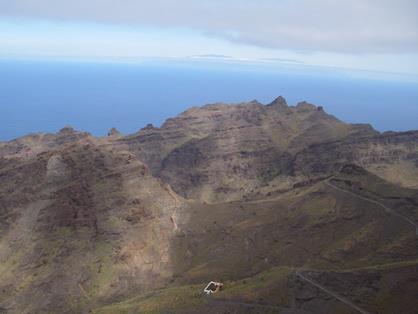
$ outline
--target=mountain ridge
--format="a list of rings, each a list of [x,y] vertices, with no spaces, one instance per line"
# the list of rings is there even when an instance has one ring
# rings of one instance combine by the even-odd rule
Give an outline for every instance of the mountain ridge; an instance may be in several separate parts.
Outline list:
[[[289,107],[282,96],[266,106],[255,101],[233,105],[215,104],[190,109],[167,121],[159,128],[149,125],[132,135],[124,136],[113,128],[106,137],[95,137],[67,126],[54,134],[33,134],[0,144],[0,308],[7,313],[163,313],[169,311],[179,313],[269,313],[269,308],[304,313],[352,313],[352,309],[311,285],[300,274],[344,299],[372,313],[393,313],[393,304],[399,304],[400,313],[412,313],[418,305],[414,296],[418,255],[418,237],[409,222],[418,222],[418,150],[418,131],[379,133],[368,125],[347,124],[326,113],[323,108],[304,102]],[[204,283],[211,280],[225,281],[224,303],[197,297]],[[397,290],[400,285],[405,288],[403,295]],[[263,305],[251,310],[250,304]]]

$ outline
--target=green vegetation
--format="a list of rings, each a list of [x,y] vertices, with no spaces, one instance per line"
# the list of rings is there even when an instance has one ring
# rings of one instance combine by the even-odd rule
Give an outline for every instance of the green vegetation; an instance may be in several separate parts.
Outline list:
[[[116,270],[114,263],[112,259],[112,243],[101,240],[96,243],[94,251],[94,255],[96,259],[96,262],[91,262],[88,266],[91,277],[88,287],[84,288],[88,291],[89,296],[100,296],[105,294],[110,287],[111,281]]]
[[[206,283],[202,283],[197,285],[184,285],[177,287],[172,287],[138,296],[125,301],[116,303],[93,310],[94,314],[133,313],[161,313],[168,310],[181,312],[183,310],[191,311],[196,310],[210,302],[211,299],[230,300],[241,300],[242,302],[257,303],[264,300],[264,302],[269,301],[282,306],[288,306],[290,301],[286,292],[285,287],[289,276],[293,274],[294,269],[286,267],[276,267],[269,270],[245,279],[234,281],[228,281],[224,283],[224,289],[220,292],[209,297],[202,294],[203,289]],[[269,296],[274,290],[275,298],[269,300]],[[276,293],[281,289],[281,295]]]
[[[134,313],[160,313],[165,310],[169,310],[178,309],[176,310],[186,309],[190,310],[199,306],[208,301],[208,299],[204,298],[201,293],[204,284],[200,285],[189,285],[178,287],[173,287],[141,295],[137,297],[129,299],[125,301],[117,303],[94,310],[93,313],[98,314],[112,314],[117,313],[121,314]]]
[[[251,277],[248,277],[244,279],[235,281],[229,281],[225,283],[224,290],[220,293],[214,296],[215,298],[230,299],[239,299],[250,303],[254,303],[262,301],[267,301],[271,304],[277,304],[283,306],[288,306],[290,302],[287,284],[289,276],[293,275],[295,269],[288,267],[274,267],[268,270]],[[274,294],[273,298],[270,296]]]

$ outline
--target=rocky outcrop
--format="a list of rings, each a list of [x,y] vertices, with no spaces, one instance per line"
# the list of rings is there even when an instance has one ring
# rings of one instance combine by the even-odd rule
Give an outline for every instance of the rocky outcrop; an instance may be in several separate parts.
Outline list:
[[[34,134],[0,144],[0,308],[9,313],[84,313],[95,307],[116,304],[116,310],[108,309],[107,313],[127,312],[131,303],[118,302],[130,298],[141,304],[136,312],[146,311],[151,291],[169,286],[188,285],[180,291],[193,294],[192,303],[202,302],[191,283],[200,283],[217,278],[236,291],[237,298],[254,297],[254,289],[242,278],[253,278],[268,300],[289,305],[291,297],[302,308],[314,308],[332,313],[345,310],[327,295],[318,296],[318,290],[294,278],[294,269],[315,267],[317,271],[306,272],[316,281],[350,300],[361,299],[360,306],[388,314],[382,300],[392,304],[414,300],[414,286],[396,295],[397,284],[389,285],[375,277],[349,270],[354,267],[368,267],[381,273],[381,264],[393,268],[396,275],[402,267],[415,267],[418,256],[415,223],[418,219],[417,204],[418,132],[389,132],[380,134],[368,125],[347,124],[326,113],[323,108],[304,102],[290,107],[282,96],[267,105],[254,101],[231,105],[220,103],[192,108],[167,121],[159,128],[149,124],[134,135],[123,136],[113,128],[106,137],[97,138],[67,126],[55,134]],[[163,289],[181,305],[169,303],[167,309],[192,312],[197,308],[187,307],[175,293],[176,289]],[[402,272],[402,283],[414,284],[414,272]],[[355,288],[366,285],[365,294],[343,290],[346,283]],[[265,287],[265,270],[272,275]],[[346,269],[356,276],[347,279]],[[274,273],[282,279],[275,282]],[[412,306],[404,306],[406,314]],[[331,268],[342,272],[329,273]]]
[[[238,199],[279,176],[287,177],[293,173],[292,158],[296,153],[312,144],[336,140],[349,137],[373,135],[377,133],[370,126],[346,124],[327,113],[321,108],[303,101],[295,106],[288,106],[284,97],[279,97],[269,104],[264,105],[256,101],[232,105],[219,103],[192,108],[173,118],[167,120],[160,128],[147,127],[135,134],[122,139],[117,143],[133,153],[149,167],[152,173],[171,185],[175,191],[188,198],[195,198],[207,201],[214,201]]]
[[[84,300],[96,300],[100,298],[112,298],[129,293],[134,290],[138,292],[157,288],[166,284],[172,278],[171,240],[188,220],[181,215],[185,204],[171,189],[151,176],[145,166],[128,152],[114,151],[105,146],[76,141],[59,145],[55,142],[54,148],[40,153],[33,157],[17,157],[0,159],[0,305],[10,313],[82,313]],[[56,141],[62,140],[62,135],[74,137],[78,134],[67,129],[56,136]]]
[[[353,136],[346,139],[332,142],[313,145],[297,154],[295,161],[294,166],[298,174],[309,176],[314,176],[334,173],[343,165],[347,163],[355,163],[367,169],[377,175],[387,180],[401,185],[407,187],[418,188],[418,132],[412,131],[410,132],[391,132],[373,136],[355,137]]]
[[[42,152],[50,150],[61,145],[77,142],[77,141],[87,143],[95,141],[95,139],[89,133],[76,131],[71,126],[66,126],[57,133],[56,134],[50,133],[41,133],[31,134],[11,141],[0,143],[0,157],[18,157],[31,158]]]
[[[115,128],[111,128],[108,133],[107,135],[110,137],[120,137],[123,135]]]

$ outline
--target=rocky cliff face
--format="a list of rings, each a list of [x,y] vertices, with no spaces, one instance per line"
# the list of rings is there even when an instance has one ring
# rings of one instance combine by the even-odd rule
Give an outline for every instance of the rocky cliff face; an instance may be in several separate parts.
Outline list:
[[[12,313],[43,313],[47,312],[80,313],[87,301],[123,295],[133,290],[142,291],[163,286],[172,276],[170,244],[171,239],[180,229],[185,220],[179,218],[184,205],[182,200],[167,186],[151,176],[145,166],[128,152],[117,152],[101,145],[94,140],[86,142],[84,137],[78,133],[62,131],[56,135],[36,136],[37,141],[44,143],[54,138],[52,148],[36,154],[33,147],[20,151],[14,156],[0,159],[0,215],[1,219],[0,240],[0,303]],[[27,143],[27,139],[18,141]]]
[[[89,133],[76,131],[71,126],[66,126],[57,133],[55,134],[46,134],[44,133],[32,134],[4,143],[0,143],[0,157],[21,157],[30,158],[42,152],[50,150],[58,146],[69,143],[78,142],[88,143],[94,141],[94,139]]]
[[[338,141],[313,145],[297,154],[294,164],[299,173],[311,176],[329,174],[334,172],[340,168],[343,164],[350,163],[355,163],[369,170],[375,174],[391,182],[407,187],[418,188],[418,132],[412,131],[410,132],[389,132],[373,136],[359,138],[353,137]]]
[[[360,137],[378,134],[369,125],[353,125],[347,124],[326,113],[322,108],[305,102],[300,103],[296,106],[288,106],[284,98],[280,97],[267,106],[254,101],[235,105],[219,104],[207,105],[200,108],[192,108],[174,118],[168,120],[159,128],[148,126],[136,134],[123,139],[118,142],[132,152],[149,166],[153,174],[160,177],[172,186],[175,191],[188,198],[195,198],[207,201],[217,201],[238,199],[277,177],[288,178],[293,172],[292,163],[295,153],[313,144],[351,137]]]
[[[281,96],[266,106],[255,101],[231,105],[215,104],[192,108],[167,121],[159,128],[149,125],[133,135],[124,136],[112,128],[106,137],[100,138],[66,127],[55,134],[36,134],[0,144],[0,313],[84,313],[91,310],[100,313],[148,313],[174,311],[179,313],[228,312],[252,313],[246,303],[261,304],[260,309],[296,308],[302,313],[350,313],[351,309],[302,279],[303,274],[372,312],[393,313],[393,308],[381,300],[394,304],[402,300],[402,313],[410,313],[417,306],[413,285],[418,256],[416,225],[418,218],[418,132],[388,133],[381,134],[368,125],[347,124],[326,113],[323,108],[304,102],[290,107]],[[210,280],[226,281],[226,303],[209,303],[197,296],[202,284]],[[402,282],[410,285],[402,294],[393,292]],[[393,281],[394,274],[402,274],[398,284]],[[351,289],[344,289],[344,283],[349,283]]]

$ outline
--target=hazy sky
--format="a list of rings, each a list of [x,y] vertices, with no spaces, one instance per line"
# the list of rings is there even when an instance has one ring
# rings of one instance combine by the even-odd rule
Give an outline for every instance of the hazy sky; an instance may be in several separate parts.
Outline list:
[[[245,62],[262,61],[269,62],[288,60],[309,64],[406,73],[418,73],[418,1],[414,0],[211,0],[73,0],[69,1],[49,0],[0,0],[0,57],[95,58],[99,59],[116,58],[141,58],[146,57],[181,58],[204,55],[227,56]]]

